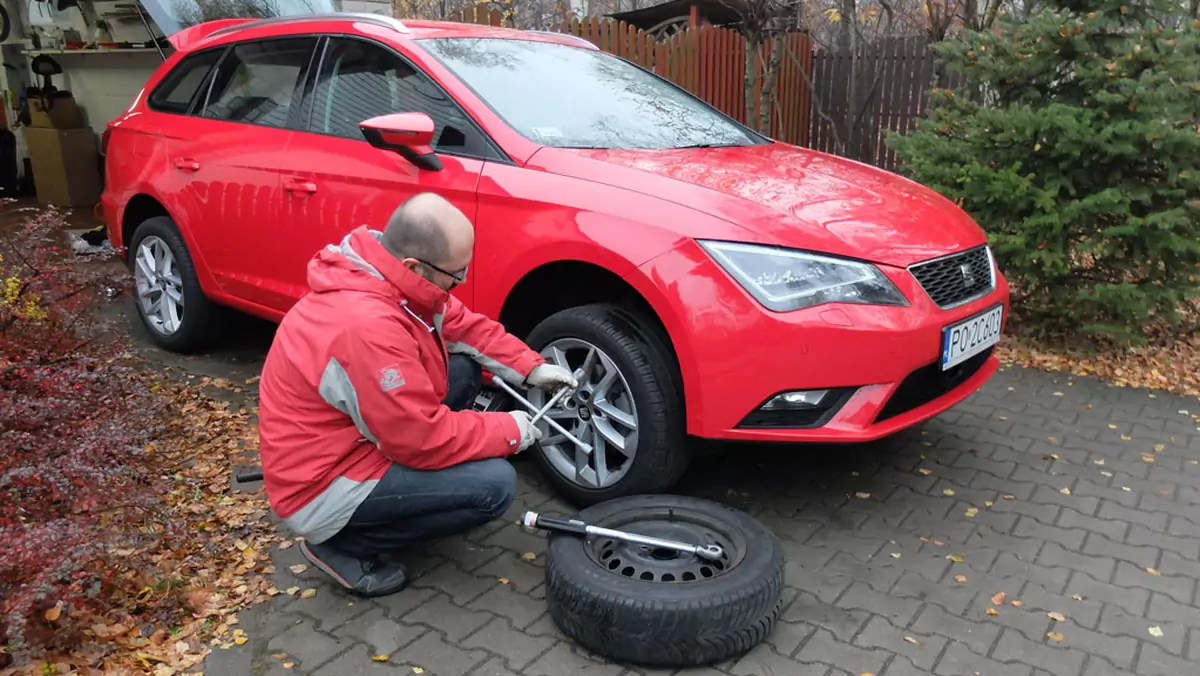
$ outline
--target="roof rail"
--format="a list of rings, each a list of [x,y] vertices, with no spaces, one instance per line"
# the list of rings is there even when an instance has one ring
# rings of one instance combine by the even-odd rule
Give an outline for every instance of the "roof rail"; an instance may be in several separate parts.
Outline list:
[[[283,25],[295,23],[305,23],[315,21],[359,21],[371,23],[403,33],[408,33],[409,29],[403,22],[398,19],[381,14],[350,12],[309,14],[269,17],[223,27],[206,36],[212,38],[248,29],[263,26]]]

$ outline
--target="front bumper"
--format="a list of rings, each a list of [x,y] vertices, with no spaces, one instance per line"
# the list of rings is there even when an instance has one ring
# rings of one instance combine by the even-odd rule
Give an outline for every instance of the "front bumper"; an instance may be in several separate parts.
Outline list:
[[[999,367],[990,349],[945,372],[940,367],[942,328],[1001,304],[1007,322],[1010,290],[1002,274],[995,272],[995,288],[984,296],[945,311],[937,306],[908,270],[880,266],[911,303],[909,307],[829,304],[787,313],[773,313],[763,308],[697,246],[683,246],[643,266],[642,271],[652,279],[671,280],[664,289],[683,320],[672,331],[683,371],[689,434],[712,439],[789,442],[864,442],[884,437],[932,417],[958,404],[982,386]],[[763,412],[763,405],[781,392],[825,389],[836,406],[818,411]]]

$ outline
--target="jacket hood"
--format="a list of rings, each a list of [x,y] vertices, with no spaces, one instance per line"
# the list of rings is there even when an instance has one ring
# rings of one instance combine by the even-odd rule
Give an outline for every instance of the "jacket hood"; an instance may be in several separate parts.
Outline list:
[[[377,294],[419,312],[433,314],[442,312],[445,304],[447,293],[402,265],[381,243],[382,232],[363,225],[350,232],[337,244],[331,244],[320,250],[309,263],[306,277],[313,292],[354,291]]]
[[[936,192],[896,174],[839,157],[781,143],[742,147],[679,149],[662,151],[542,148],[528,163],[532,167],[653,196],[724,222],[729,227],[720,237],[834,254],[902,267],[987,242],[983,230],[959,207]],[[684,236],[697,237],[696,226],[685,222],[668,224]]]

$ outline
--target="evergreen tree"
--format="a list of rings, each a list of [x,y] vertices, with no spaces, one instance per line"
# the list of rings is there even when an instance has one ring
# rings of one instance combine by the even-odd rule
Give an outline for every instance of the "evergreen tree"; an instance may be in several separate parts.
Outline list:
[[[1200,21],[1179,17],[1180,6],[1158,0],[1051,0],[1049,8],[1021,23],[1003,16],[988,32],[965,31],[961,39],[935,46],[950,73],[958,73],[965,83],[953,90],[935,89],[930,93],[929,115],[908,136],[892,135],[889,139],[911,177],[957,202],[984,227],[1003,269],[1014,286],[1014,304],[1028,327],[1044,332],[1087,332],[1137,340],[1142,326],[1156,318],[1177,320],[1182,303],[1200,289]]]

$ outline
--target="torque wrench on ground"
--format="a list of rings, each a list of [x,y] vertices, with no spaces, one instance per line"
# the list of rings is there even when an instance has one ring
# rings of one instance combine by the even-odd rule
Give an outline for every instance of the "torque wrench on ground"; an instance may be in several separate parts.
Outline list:
[[[493,376],[493,381],[497,386],[504,390],[515,399],[527,408],[530,412],[535,414],[539,413],[539,409],[519,393],[514,388],[497,376]],[[594,448],[590,445],[580,440],[564,428],[552,418],[546,418],[546,422],[561,434],[581,448],[590,453]]]
[[[718,545],[693,545],[681,542],[668,540],[589,525],[577,519],[567,519],[540,515],[536,512],[526,511],[523,516],[522,523],[526,528],[537,528],[556,532],[605,537],[617,540],[654,547],[659,547],[696,555],[701,558],[714,561],[720,559],[724,550]]]

